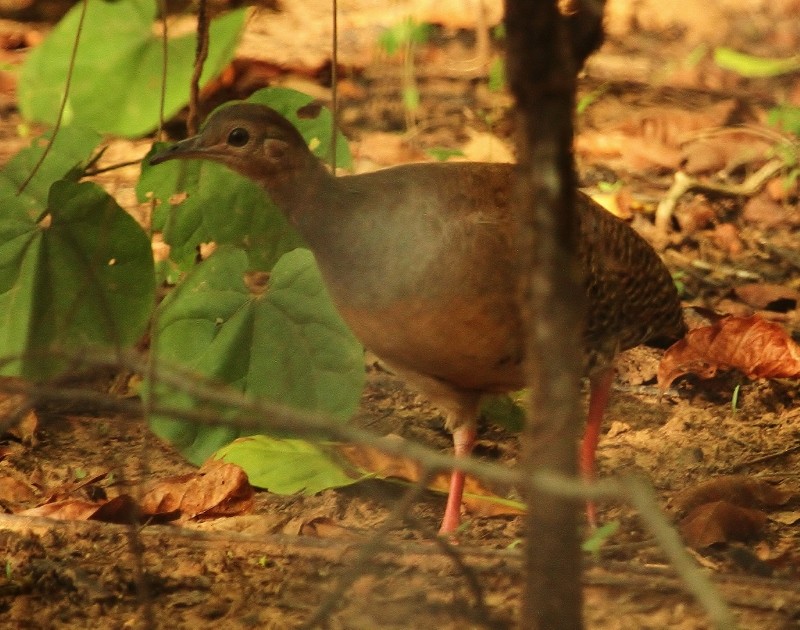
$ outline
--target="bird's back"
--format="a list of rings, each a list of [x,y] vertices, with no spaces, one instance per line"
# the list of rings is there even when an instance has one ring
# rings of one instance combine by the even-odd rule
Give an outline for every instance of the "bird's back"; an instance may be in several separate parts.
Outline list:
[[[513,184],[513,165],[469,163],[407,165],[363,175],[338,178],[337,201],[329,206],[323,240],[311,243],[337,306],[362,343],[388,362],[406,370],[444,381],[458,388],[485,391],[507,391],[524,385],[522,328],[517,303],[518,274],[515,229],[509,201]],[[657,337],[681,335],[683,327],[680,303],[669,273],[651,246],[627,225],[578,192],[578,255],[585,279],[587,313],[584,340],[589,364],[610,360],[614,353]]]

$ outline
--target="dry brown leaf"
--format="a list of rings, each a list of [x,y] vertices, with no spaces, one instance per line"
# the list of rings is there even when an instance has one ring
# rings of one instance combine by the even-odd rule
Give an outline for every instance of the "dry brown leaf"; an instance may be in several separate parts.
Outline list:
[[[421,475],[421,467],[417,461],[402,456],[389,454],[367,445],[345,444],[338,444],[334,446],[335,450],[354,466],[361,471],[373,474],[380,478],[395,478],[412,482],[420,481]],[[383,439],[392,440],[404,440],[400,436],[390,435]]]
[[[723,223],[716,226],[713,231],[712,237],[716,245],[727,254],[730,256],[737,256],[742,253],[744,249],[744,245],[740,237],[738,228],[734,225],[730,223]]]
[[[139,520],[140,514],[138,505],[134,499],[129,495],[123,494],[101,503],[96,511],[89,519],[92,520],[122,524],[136,522]]]
[[[380,166],[389,166],[407,162],[413,162],[422,160],[426,157],[415,147],[409,144],[407,138],[396,133],[372,132],[364,135],[354,149],[354,155],[359,165],[365,161]]]
[[[775,177],[767,182],[765,190],[768,195],[773,201],[780,202],[785,202],[789,201],[791,197],[796,196],[800,191],[800,184],[797,179],[791,180],[784,177]]]
[[[781,285],[766,283],[752,283],[735,287],[734,291],[739,298],[751,307],[758,309],[764,309],[785,312],[796,309],[800,301],[800,291]]]
[[[147,516],[164,516],[176,512],[180,513],[180,521],[195,518],[210,518],[242,514],[248,512],[252,507],[254,491],[242,469],[238,466],[216,460],[210,460],[197,472],[165,479],[158,482],[147,491],[142,499],[142,511]]]
[[[779,203],[771,199],[767,193],[763,193],[752,197],[746,202],[742,210],[742,219],[750,223],[753,223],[764,229],[790,225],[800,224],[800,212],[797,208],[785,207]]]
[[[800,511],[796,510],[794,511],[788,511],[775,513],[769,515],[770,520],[788,526],[794,525],[800,523]]]
[[[718,501],[711,503],[706,503],[697,507],[681,521],[679,528],[684,538],[689,545],[696,548],[702,548],[721,543],[725,543],[735,540],[746,540],[755,536],[762,530],[767,521],[767,517],[762,511],[743,508],[724,501]]]
[[[795,378],[800,376],[800,348],[780,325],[755,315],[750,317],[727,317],[712,325],[693,329],[666,351],[658,369],[658,385],[662,390],[668,388],[676,378],[691,372],[702,378],[711,378],[721,369],[738,369],[750,378]]]
[[[713,223],[716,218],[716,212],[710,203],[702,197],[695,197],[686,203],[679,206],[675,212],[675,216],[680,226],[681,232],[685,235],[690,235],[699,230],[709,228]]]
[[[581,133],[576,139],[575,147],[577,152],[594,160],[604,158],[615,157],[619,159],[625,167],[633,171],[638,170],[658,169],[675,170],[680,166],[681,156],[678,150],[670,146],[638,137],[634,137],[620,131],[588,132]]]
[[[100,502],[94,502],[82,499],[69,499],[48,503],[20,512],[19,515],[30,516],[37,516],[63,520],[93,520],[123,524],[137,521],[139,516],[138,508],[134,499],[128,495],[120,495],[112,499]]]
[[[387,454],[373,447],[361,445],[339,444],[334,448],[349,462],[362,472],[371,473],[380,478],[394,478],[413,483],[420,481],[422,474],[422,467],[414,460],[401,456]],[[495,501],[502,498],[487,488],[478,480],[468,475],[465,480],[463,504],[470,513],[480,516],[516,515],[523,512],[514,505],[508,505]],[[428,485],[429,489],[445,492],[449,489],[450,473],[442,472],[434,476]],[[391,436],[386,439],[403,440],[397,436]]]
[[[674,106],[652,106],[639,111],[619,123],[616,127],[632,136],[637,136],[649,142],[677,148],[691,135],[705,129],[721,127],[727,120],[737,104],[732,99],[707,107],[700,111],[688,111],[684,108]]]
[[[677,509],[681,512],[686,512],[702,504],[719,501],[723,501],[743,507],[772,507],[784,505],[792,498],[793,494],[763,480],[741,475],[727,475],[714,478],[684,490],[675,497],[674,502]]]
[[[23,480],[16,477],[13,472],[0,477],[0,502],[7,504],[15,504],[33,500],[36,496],[33,488]]]
[[[724,130],[726,132],[703,136],[684,144],[684,163],[683,170],[688,174],[692,175],[726,170],[729,171],[739,166],[753,162],[763,163],[769,157],[772,146],[768,140],[750,131],[742,131]]]
[[[48,503],[18,513],[24,516],[38,516],[63,520],[88,520],[95,514],[99,507],[99,504],[91,501],[80,499],[67,499],[65,500]]]

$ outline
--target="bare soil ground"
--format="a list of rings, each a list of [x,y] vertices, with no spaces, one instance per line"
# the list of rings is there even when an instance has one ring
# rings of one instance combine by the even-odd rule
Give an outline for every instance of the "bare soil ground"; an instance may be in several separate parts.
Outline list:
[[[125,485],[193,470],[177,453],[150,434],[143,418],[88,409],[49,408],[41,411],[34,442],[6,437],[0,456],[0,477],[24,480],[33,490],[26,505],[0,499],[0,542],[6,570],[0,577],[0,627],[19,628],[251,628],[297,628],[322,606],[331,606],[322,625],[332,628],[525,628],[517,613],[523,576],[520,551],[521,516],[468,517],[456,548],[435,538],[444,499],[427,492],[388,534],[375,541],[374,533],[403,498],[403,488],[376,482],[312,496],[280,496],[258,492],[252,513],[203,523],[132,527],[92,521],[60,521],[12,516],[11,512],[35,505],[51,490],[82,477],[108,472]],[[620,358],[620,373],[598,452],[600,475],[637,472],[650,480],[666,513],[677,522],[680,517],[674,498],[698,483],[733,473],[767,481],[788,493],[787,503],[767,509],[766,523],[752,536],[690,551],[712,577],[744,629],[783,630],[800,626],[800,396],[796,380],[751,380],[731,372],[706,381],[687,376],[661,397],[653,385],[659,351],[639,349]],[[647,128],[655,107],[671,107],[704,115],[729,102],[742,121],[758,121],[767,107],[784,97],[800,105],[798,77],[741,82],[707,63],[683,63],[701,42],[725,43],[780,57],[798,49],[797,3],[773,3],[769,11],[740,0],[674,14],[642,2],[637,22],[625,3],[612,3],[612,37],[588,67],[581,94],[598,94],[596,102],[578,120],[584,138],[640,116],[633,144],[654,144]],[[505,111],[508,97],[487,92],[484,81],[447,69],[451,60],[471,60],[477,40],[471,30],[445,30],[425,51],[418,78],[422,99],[417,135],[396,140],[407,119],[400,103],[399,67],[374,52],[373,26],[351,32],[352,49],[343,81],[341,116],[361,168],[419,158],[426,147],[463,147],[471,139],[473,155],[498,152],[513,126]],[[751,196],[691,195],[680,202],[668,237],[656,237],[651,216],[636,209],[633,224],[649,237],[684,284],[686,304],[728,311],[756,310],[781,323],[797,339],[800,329],[800,305],[754,308],[742,303],[733,288],[760,281],[800,291],[800,215],[796,192],[783,203],[784,219],[770,223],[744,216]],[[600,504],[601,522],[619,521],[619,530],[597,554],[586,554],[585,613],[587,627],[602,629],[708,628],[709,618],[669,567],[663,552],[629,505]],[[447,451],[451,444],[437,411],[372,362],[361,408],[353,422],[382,434],[395,433]],[[621,179],[636,202],[651,210],[671,183],[672,170],[646,161],[640,169],[618,156],[599,156],[595,146],[579,151],[581,174],[586,184]],[[271,55],[269,26],[281,14],[264,13],[250,28],[261,35],[260,58],[285,65],[277,81],[328,92],[307,76],[317,57],[292,62],[305,72],[283,70],[290,62]],[[481,427],[476,456],[513,465],[517,454],[517,436],[487,423]],[[134,215],[147,220],[132,192],[138,169],[126,166],[99,179]],[[5,93],[0,131],[3,160],[27,142],[17,137],[13,94]],[[151,141],[114,141],[104,160],[117,163],[143,155]],[[741,247],[733,252],[717,228],[732,224]],[[42,30],[42,26],[7,21],[4,31]],[[697,198],[711,213],[705,222],[697,218]],[[680,124],[659,113],[654,124],[668,127]]]

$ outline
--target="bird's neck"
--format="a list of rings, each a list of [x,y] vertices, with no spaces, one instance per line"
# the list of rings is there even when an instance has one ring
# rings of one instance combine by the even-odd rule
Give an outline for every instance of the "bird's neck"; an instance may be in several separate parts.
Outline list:
[[[336,221],[337,208],[341,206],[338,202],[341,196],[340,183],[317,158],[309,154],[305,163],[294,169],[282,171],[279,175],[259,182],[266,191],[270,198],[313,249],[327,240],[331,221]]]
[[[267,176],[260,178],[257,182],[268,194],[270,198],[292,223],[296,225],[306,213],[313,212],[311,205],[319,190],[329,186],[328,180],[333,179],[331,175],[319,160],[310,154],[292,168],[285,168],[277,173],[271,173]]]

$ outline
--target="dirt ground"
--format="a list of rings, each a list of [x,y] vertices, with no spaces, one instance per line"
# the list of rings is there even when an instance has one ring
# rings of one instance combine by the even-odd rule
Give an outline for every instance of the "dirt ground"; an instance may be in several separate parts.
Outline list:
[[[522,582],[522,516],[467,517],[457,548],[435,539],[444,503],[443,495],[427,492],[388,533],[375,534],[403,498],[404,488],[376,481],[310,496],[281,496],[257,492],[252,513],[203,522],[130,526],[92,521],[58,521],[12,514],[40,503],[52,488],[103,473],[126,485],[194,470],[169,446],[156,439],[137,415],[50,406],[40,410],[35,440],[6,437],[0,445],[0,477],[24,480],[33,491],[26,503],[0,498],[0,544],[6,568],[0,579],[0,628],[297,628],[324,606],[324,628],[525,628],[518,614]],[[800,280],[800,210],[796,188],[783,202],[780,221],[746,213],[755,194],[689,194],[678,202],[666,236],[656,234],[651,211],[671,186],[674,171],[644,150],[682,126],[676,110],[716,119],[714,112],[727,107],[725,122],[755,123],[776,102],[800,103],[799,75],[747,81],[724,72],[708,61],[686,62],[697,47],[723,44],[764,55],[787,56],[800,48],[799,3],[727,2],[659,12],[652,3],[611,3],[609,41],[588,64],[580,94],[596,96],[579,119],[578,156],[581,179],[591,192],[603,191],[598,182],[621,181],[634,226],[651,240],[682,285],[685,304],[741,314],[757,311],[800,339]],[[800,629],[800,397],[796,379],[751,380],[733,371],[705,381],[688,375],[661,396],[653,383],[661,350],[637,349],[619,358],[619,374],[597,455],[600,476],[637,472],[649,480],[671,521],[680,522],[679,498],[699,483],[734,474],[768,482],[785,493],[785,502],[763,508],[766,518],[758,531],[709,546],[690,548],[691,555],[711,576],[744,630]],[[389,16],[377,0],[347,15],[340,116],[361,170],[424,157],[424,148],[461,148],[473,160],[502,155],[512,126],[507,95],[490,92],[476,70],[463,71],[478,46],[474,30],[442,27],[424,50],[417,77],[422,102],[416,133],[403,135],[407,118],[400,103],[399,64],[374,51],[375,32]],[[600,522],[618,521],[619,529],[596,554],[585,554],[585,626],[605,630],[711,627],[707,615],[676,576],[658,544],[630,506],[600,503]],[[315,19],[314,38],[289,47],[272,37],[291,8],[275,13],[262,9],[250,23],[240,57],[277,66],[271,83],[306,88],[326,99],[324,60],[325,13],[311,2],[301,5],[303,19]],[[448,452],[451,442],[437,411],[368,359],[368,382],[355,423],[381,434],[395,433]],[[513,465],[518,453],[517,435],[485,422],[475,455]],[[125,208],[141,218],[133,190],[139,167],[128,165],[97,178]],[[28,142],[18,137],[13,91],[2,93],[2,161]],[[763,283],[784,287],[788,296],[755,307],[734,290],[741,285]],[[143,156],[152,140],[112,141],[103,163],[114,164]],[[599,150],[595,133],[616,137],[636,120],[623,154]],[[47,31],[46,24],[5,21],[2,32]],[[737,246],[721,237],[720,225],[733,226]],[[77,492],[84,497],[104,490],[89,483]]]

